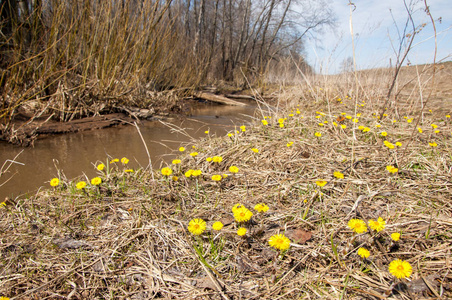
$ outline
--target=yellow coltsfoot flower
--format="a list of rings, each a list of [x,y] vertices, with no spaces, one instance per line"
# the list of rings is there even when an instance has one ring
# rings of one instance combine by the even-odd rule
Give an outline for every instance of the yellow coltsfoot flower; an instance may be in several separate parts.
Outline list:
[[[202,219],[197,218],[190,221],[188,227],[189,232],[190,232],[195,235],[199,235],[203,233],[205,231],[206,227],[206,222]]]
[[[290,240],[283,234],[277,234],[272,236],[271,236],[268,242],[269,242],[269,245],[274,248],[282,251],[286,250],[290,248]]]

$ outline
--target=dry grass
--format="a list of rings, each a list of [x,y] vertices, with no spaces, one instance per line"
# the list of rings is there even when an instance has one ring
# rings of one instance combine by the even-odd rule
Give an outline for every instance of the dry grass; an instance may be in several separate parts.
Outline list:
[[[137,170],[133,173],[124,172],[125,166],[115,163],[99,174],[103,181],[99,188],[89,185],[83,192],[74,188],[78,180],[60,179],[60,186],[26,199],[10,200],[1,210],[1,242],[0,294],[15,299],[138,299],[161,298],[186,299],[384,299],[407,299],[435,297],[452,298],[450,266],[452,211],[451,156],[452,124],[445,111],[426,112],[418,125],[424,131],[420,134],[408,120],[416,115],[403,115],[402,109],[388,111],[389,116],[379,122],[374,115],[379,113],[376,99],[356,108],[355,100],[362,105],[362,98],[345,98],[348,89],[337,90],[311,85],[309,94],[295,91],[280,96],[279,110],[268,119],[268,127],[258,122],[231,137],[208,138],[186,146],[186,152],[175,151],[182,161],[180,165],[171,166],[179,179],[175,181],[162,175],[159,170]],[[237,227],[230,208],[238,202],[251,209],[262,201],[271,208],[265,215],[254,212],[246,237],[236,236]],[[385,230],[356,235],[347,226],[348,219],[359,218],[366,221],[379,217],[387,221]],[[395,259],[407,260],[414,268],[409,280],[397,280],[388,272],[388,264]],[[269,236],[284,232],[292,241],[291,248],[282,256],[268,245]],[[193,217],[207,220],[208,228],[199,238],[192,236],[186,228]],[[332,125],[342,111],[353,117],[356,109],[361,115],[357,124],[345,118],[346,129]],[[182,176],[187,169],[200,169],[204,173],[197,179]],[[358,247],[366,247],[372,253],[366,261],[356,254]],[[213,222],[220,220],[226,225],[219,233],[210,229]],[[384,140],[403,143],[391,150],[382,144]],[[213,174],[230,174],[219,183],[210,179]],[[206,157],[222,156],[222,163],[207,162]],[[387,165],[398,166],[399,172],[391,175],[386,169]],[[400,242],[391,241],[390,233],[401,232]],[[315,184],[320,178],[328,182],[322,189]],[[233,164],[240,169],[236,175],[227,170]],[[340,170],[346,177],[339,180],[332,175]],[[286,118],[283,129],[278,126],[278,118]],[[358,129],[360,125],[370,127],[366,134]],[[432,123],[438,125],[439,133],[433,133]],[[194,250],[202,244],[202,257]],[[198,151],[198,157],[189,156],[189,151]],[[385,139],[380,136],[383,130],[389,134]],[[438,147],[428,146],[434,140]]]

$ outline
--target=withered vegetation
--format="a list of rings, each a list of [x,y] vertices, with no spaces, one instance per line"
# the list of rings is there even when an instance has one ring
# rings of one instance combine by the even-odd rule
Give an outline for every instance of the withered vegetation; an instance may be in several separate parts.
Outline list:
[[[358,86],[313,80],[308,84],[280,93],[278,102],[259,111],[254,124],[246,124],[245,132],[239,128],[228,136],[204,139],[185,145],[186,151],[173,150],[182,163],[168,166],[173,170],[172,176],[163,176],[159,170],[142,169],[125,173],[126,165],[104,161],[108,168],[99,173],[103,183],[98,187],[88,184],[84,190],[75,189],[76,183],[90,178],[60,179],[60,185],[25,199],[9,199],[0,210],[1,242],[0,294],[15,299],[149,299],[153,298],[192,299],[404,299],[435,297],[452,298],[452,278],[450,270],[452,211],[451,153],[452,129],[449,106],[410,104],[419,94],[390,102],[386,110],[380,105],[385,101],[384,94]],[[239,237],[231,209],[238,202],[252,210],[257,203],[265,203],[271,208],[265,213],[255,213],[245,226],[249,230],[244,237]],[[387,222],[384,230],[355,234],[346,224],[351,219],[376,220],[381,217]],[[413,271],[409,279],[397,279],[388,272],[388,264],[397,258],[411,263]],[[290,249],[282,254],[269,246],[268,238],[277,233],[283,233],[292,240]],[[207,221],[207,230],[198,237],[188,233],[187,225],[194,217]],[[189,169],[203,170],[201,176],[188,178],[183,175]],[[359,247],[367,248],[371,255],[365,260],[356,254]],[[216,220],[226,225],[218,233],[210,228]],[[222,156],[222,163],[207,162],[206,157]],[[218,182],[211,179],[214,174],[229,175]],[[392,241],[390,234],[401,233],[400,241]],[[236,175],[228,171],[232,164],[240,169]],[[395,174],[388,173],[387,166],[399,168]],[[333,176],[336,170],[344,174],[343,180]],[[315,183],[320,179],[328,182],[322,188]],[[391,149],[384,145],[385,139],[395,146]],[[377,118],[383,108],[384,119]],[[190,152],[199,153],[194,158]]]

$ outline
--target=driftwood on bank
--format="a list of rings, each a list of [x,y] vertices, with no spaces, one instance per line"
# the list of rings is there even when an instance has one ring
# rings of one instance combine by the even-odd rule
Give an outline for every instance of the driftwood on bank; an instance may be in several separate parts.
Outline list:
[[[227,97],[223,95],[217,95],[209,92],[199,91],[194,93],[194,96],[201,99],[210,101],[226,105],[241,106],[248,106],[246,105],[248,104],[237,101],[230,99]]]

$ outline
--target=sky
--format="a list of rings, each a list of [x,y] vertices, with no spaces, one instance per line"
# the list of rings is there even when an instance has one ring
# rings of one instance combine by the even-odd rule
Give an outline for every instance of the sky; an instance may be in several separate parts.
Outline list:
[[[408,17],[403,0],[354,0],[355,8],[352,14],[352,18],[357,69],[365,69],[389,66],[391,58],[394,65],[396,57],[394,50],[399,48],[399,36],[397,32],[397,27],[402,34]],[[305,48],[308,61],[318,72],[325,74],[334,74],[341,71],[341,63],[346,59],[353,56],[352,38],[350,28],[350,8],[348,0],[330,0],[330,5],[337,19],[335,27],[325,31],[321,39],[306,41]],[[435,44],[433,25],[425,11],[424,1],[414,0],[415,6],[412,16],[416,26],[427,23],[415,37],[412,48],[409,53],[408,58],[411,64],[433,63]],[[452,0],[427,0],[437,31],[437,61],[443,60],[448,61],[452,60]],[[411,24],[408,32],[412,32]],[[408,5],[411,0],[406,0]]]

